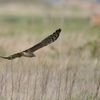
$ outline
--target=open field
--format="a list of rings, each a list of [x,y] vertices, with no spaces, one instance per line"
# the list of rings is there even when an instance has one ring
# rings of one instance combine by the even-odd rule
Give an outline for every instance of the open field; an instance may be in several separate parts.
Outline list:
[[[35,17],[31,16],[18,15],[16,16],[4,15],[0,15],[0,55],[2,55],[6,56],[25,49],[29,47],[33,46],[33,44],[37,43],[50,34],[60,27],[62,28],[61,36],[60,37],[55,43],[36,52],[36,57],[34,58],[26,58],[16,59],[12,61],[8,61],[6,60],[0,59],[0,100],[100,100],[100,59],[100,26],[92,26],[88,18],[67,18],[47,16],[48,17],[38,16]]]

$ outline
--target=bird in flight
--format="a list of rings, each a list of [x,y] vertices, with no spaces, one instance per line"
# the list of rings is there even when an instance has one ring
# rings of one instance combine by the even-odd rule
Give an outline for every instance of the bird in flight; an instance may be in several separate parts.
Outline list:
[[[34,52],[40,49],[41,48],[46,46],[57,40],[60,34],[61,30],[60,28],[58,29],[54,32],[54,33],[50,35],[40,42],[32,47],[28,49],[18,53],[16,53],[7,57],[0,56],[0,58],[11,60],[16,59],[14,58],[19,58],[23,56],[24,57],[35,57],[35,56]]]

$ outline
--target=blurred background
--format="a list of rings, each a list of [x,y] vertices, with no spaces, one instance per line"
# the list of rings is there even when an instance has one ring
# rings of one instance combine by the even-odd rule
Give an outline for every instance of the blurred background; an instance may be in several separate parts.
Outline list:
[[[55,31],[56,29],[61,28],[62,30],[61,34],[58,40],[54,43],[42,49],[35,53],[36,57],[31,59],[27,58],[19,58],[12,61],[8,61],[6,60],[0,59],[0,100],[100,100],[100,89],[99,91],[100,85],[100,0],[0,0],[0,56],[7,56],[14,53],[19,52],[28,48],[39,42],[47,36]]]
[[[78,33],[83,34],[81,33],[88,34],[93,34],[89,36],[95,37],[93,35],[98,33],[100,29],[100,11],[99,13],[100,5],[100,0],[0,0],[0,42],[1,40],[0,48],[1,54],[5,51],[5,53],[9,51],[15,50],[19,48],[22,50],[22,48],[26,48],[25,46],[26,44],[21,48],[14,45],[17,44],[19,45],[14,38],[8,39],[13,36],[20,38],[27,38],[30,42],[32,39],[28,39],[33,37],[30,35],[41,35],[50,33],[54,31],[58,28],[62,28],[63,32],[62,31],[64,37],[65,33],[67,35],[71,33],[77,34]],[[9,50],[7,51],[3,49],[6,48],[7,48],[11,50]],[[4,42],[8,40],[9,42]],[[20,43],[22,47],[22,42]],[[36,41],[34,38],[33,41]],[[11,46],[12,46],[12,48],[8,47]],[[11,41],[12,44],[9,43]],[[2,47],[5,46],[6,44],[6,47]],[[14,43],[15,40],[16,43]],[[93,26],[92,28],[90,27]],[[67,38],[66,36],[65,39]],[[25,40],[26,41],[27,43],[27,40]],[[2,44],[3,42],[3,46]]]

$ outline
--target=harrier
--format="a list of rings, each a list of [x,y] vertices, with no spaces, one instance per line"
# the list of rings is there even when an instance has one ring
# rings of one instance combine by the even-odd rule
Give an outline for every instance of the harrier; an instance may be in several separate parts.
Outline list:
[[[50,35],[40,42],[32,47],[28,49],[18,53],[16,53],[7,57],[0,56],[0,57],[5,59],[12,60],[16,58],[19,58],[23,56],[24,57],[35,57],[35,56],[34,52],[40,49],[41,48],[46,46],[57,40],[58,36],[59,37],[61,31],[60,27],[59,29],[54,32],[54,33]]]

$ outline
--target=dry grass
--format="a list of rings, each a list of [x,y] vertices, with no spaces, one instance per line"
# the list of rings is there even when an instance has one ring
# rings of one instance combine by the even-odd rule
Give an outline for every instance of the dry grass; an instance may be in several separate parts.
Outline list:
[[[57,42],[48,47],[44,48],[37,52],[36,53],[37,57],[35,58],[26,58],[16,59],[12,61],[2,60],[1,58],[0,66],[1,64],[0,71],[0,94],[1,98],[4,98],[4,100],[99,100],[100,95],[99,92],[100,83],[99,81],[100,77],[99,76],[100,70],[99,65],[100,67],[99,58],[93,57],[91,55],[91,49],[90,47],[82,49],[78,48],[83,45],[84,45],[84,41],[80,40],[83,39],[87,42],[86,37],[84,34],[77,34],[73,36],[73,35],[70,35],[70,38],[64,34],[68,40],[65,40],[63,36],[61,36],[61,38],[57,40]],[[25,43],[27,46],[25,47],[29,47],[33,40],[30,36],[30,40],[28,43],[27,39],[28,40],[27,38],[22,39],[21,36],[18,41],[15,36],[13,39],[7,38],[9,39],[5,41],[11,41],[6,43],[3,46],[3,48],[6,48],[6,45],[9,45],[7,50],[4,51],[8,51],[11,53],[18,49],[18,48],[22,48],[23,50]],[[83,38],[77,38],[76,40],[76,35]],[[6,40],[4,39],[3,38],[1,43],[2,43]],[[12,43],[16,43],[16,46],[12,45]],[[31,36],[34,37],[34,40],[36,40],[35,36]],[[74,46],[76,43],[76,47]],[[20,46],[24,45],[23,46],[23,47]],[[81,41],[80,43],[78,42]]]

